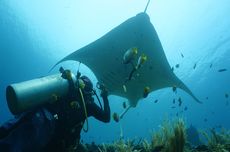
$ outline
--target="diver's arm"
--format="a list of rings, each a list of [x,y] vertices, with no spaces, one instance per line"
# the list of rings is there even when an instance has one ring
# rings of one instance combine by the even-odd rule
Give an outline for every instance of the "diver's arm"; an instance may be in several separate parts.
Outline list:
[[[104,114],[106,122],[109,122],[110,120],[110,112],[111,114],[110,109],[108,98],[107,96],[104,97],[102,97],[104,104]]]
[[[93,117],[94,116],[97,119],[104,122],[109,122],[110,120],[110,108],[108,99],[107,95],[108,93],[103,94],[103,93],[101,94],[104,104],[104,109],[102,109],[97,105],[93,102],[90,107],[89,111]]]

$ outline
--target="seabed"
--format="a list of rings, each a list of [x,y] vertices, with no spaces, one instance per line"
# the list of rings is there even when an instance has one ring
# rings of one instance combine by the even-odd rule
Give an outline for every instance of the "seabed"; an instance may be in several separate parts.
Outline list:
[[[158,131],[153,132],[151,136],[151,140],[139,139],[141,140],[130,140],[120,139],[111,143],[105,144],[105,143],[97,145],[95,143],[87,144],[81,144],[81,148],[76,151],[87,152],[230,152],[230,130],[225,130],[227,129],[221,128],[217,132],[215,128],[205,131],[198,130],[199,136],[205,141],[200,141],[200,144],[194,145],[188,141],[192,141],[194,137],[188,136],[186,130],[185,123],[181,118],[172,122],[168,121],[168,120],[163,122]],[[73,152],[73,150],[70,151]]]

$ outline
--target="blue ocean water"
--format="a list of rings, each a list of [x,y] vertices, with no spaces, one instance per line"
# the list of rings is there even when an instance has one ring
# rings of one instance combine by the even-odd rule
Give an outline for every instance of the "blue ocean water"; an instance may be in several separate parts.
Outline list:
[[[212,0],[194,1],[190,0],[186,1],[180,0],[171,1],[161,0],[152,0],[147,11],[151,21],[157,32],[162,44],[167,58],[171,66],[180,65],[180,68],[174,68],[175,73],[194,93],[204,104],[198,104],[187,94],[180,90],[175,96],[170,87],[152,93],[145,99],[139,102],[136,108],[131,109],[120,123],[117,123],[112,120],[109,124],[105,124],[90,117],[89,126],[89,133],[82,132],[82,139],[86,142],[110,142],[120,138],[120,128],[122,128],[124,138],[149,138],[151,130],[157,130],[164,119],[168,118],[172,119],[178,116],[185,119],[187,126],[191,124],[200,129],[205,129],[220,126],[230,129],[230,99],[225,97],[225,93],[230,95],[230,21],[229,17],[230,11],[230,4],[229,0]],[[59,72],[57,66],[51,73],[47,73],[54,64],[65,56],[82,47],[96,40],[127,19],[134,16],[145,9],[146,2],[137,0],[127,1],[118,0],[114,1],[98,0],[70,1],[35,1],[23,0],[19,1],[7,0],[0,0],[0,68],[1,72],[0,77],[0,124],[12,117],[7,106],[5,96],[5,90],[6,86],[12,83],[24,81]],[[122,104],[126,99],[115,96],[109,96],[112,113],[117,112],[119,113],[123,111]],[[95,85],[97,81],[95,75],[88,68],[83,65],[80,69],[83,74],[89,75]],[[61,65],[76,72],[77,66],[77,62],[66,62]],[[181,97],[183,102],[181,107],[171,108],[173,105],[173,98],[177,99]],[[219,69],[228,69],[224,72],[218,72]],[[184,110],[185,106],[189,109]],[[157,98],[158,102],[154,103]]]

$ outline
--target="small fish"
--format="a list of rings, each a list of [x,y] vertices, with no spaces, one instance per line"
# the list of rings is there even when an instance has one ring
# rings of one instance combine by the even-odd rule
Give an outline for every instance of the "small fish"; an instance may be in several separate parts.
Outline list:
[[[227,69],[219,69],[218,72],[223,72],[227,71]]]
[[[210,98],[206,97],[206,101],[207,100]]]
[[[193,67],[193,69],[195,69],[197,65],[196,62]]]
[[[182,104],[182,101],[180,97],[179,96],[178,103],[179,101],[179,106],[183,105]]]
[[[178,116],[178,112],[177,111],[176,116]]]
[[[125,85],[123,85],[123,90],[126,94],[127,90],[127,89]]]
[[[145,54],[141,54],[143,55],[139,56],[137,64],[135,67],[133,67],[132,71],[130,73],[128,79],[124,82],[128,82],[127,81],[132,79],[133,77],[134,72],[135,72],[140,68],[144,65],[143,64],[147,61],[147,56]]]
[[[212,68],[212,64],[213,66],[212,62],[209,67]]]
[[[171,70],[174,71],[174,67],[172,65]]]
[[[228,98],[229,96],[226,92],[225,94],[225,98]]]
[[[175,104],[175,99],[173,99],[173,104]]]
[[[147,56],[144,54],[142,54],[138,59],[137,66],[136,64],[136,69],[139,69],[147,60]]]
[[[125,53],[123,57],[123,64],[126,64],[131,63],[132,59],[133,61],[136,56],[138,52],[138,49],[135,47],[131,47],[133,48],[128,49]]]
[[[126,102],[123,102],[123,108],[126,109],[127,105],[126,106]]]
[[[156,103],[158,102],[158,99],[157,99],[153,102]]]
[[[184,56],[181,52],[181,57],[184,58]]]
[[[173,106],[170,108],[174,109],[177,107]]]
[[[173,86],[172,88],[173,92],[177,93],[177,89],[176,86]]]
[[[176,68],[180,68],[178,67],[181,65],[177,64],[175,66]]]
[[[185,106],[184,111],[187,111],[188,110],[187,106]]]
[[[204,122],[207,122],[207,118],[204,118]]]
[[[150,89],[147,85],[144,89],[143,94],[143,98],[146,98],[150,92]]]
[[[117,113],[113,113],[113,115],[112,116],[115,122],[119,122],[120,119],[118,114]]]

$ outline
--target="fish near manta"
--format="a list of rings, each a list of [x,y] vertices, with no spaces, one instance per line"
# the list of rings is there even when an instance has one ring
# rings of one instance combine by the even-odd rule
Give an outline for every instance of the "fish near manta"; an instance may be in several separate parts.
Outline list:
[[[113,29],[100,38],[93,42],[83,47],[68,55],[58,62],[55,66],[63,61],[72,60],[78,61],[84,64],[90,68],[98,79],[98,81],[104,83],[108,90],[110,94],[116,95],[127,98],[129,101],[130,106],[135,107],[139,100],[143,98],[143,91],[146,86],[150,87],[150,92],[164,88],[174,86],[183,90],[186,92],[198,102],[201,103],[198,99],[182,81],[173,73],[169,64],[166,58],[163,48],[156,32],[153,26],[150,21],[150,19],[146,12],[142,12],[133,17],[130,18]],[[125,83],[126,89],[126,93],[123,88],[124,84],[124,80],[128,77],[133,66],[125,64],[123,64],[123,57],[127,50],[134,47],[138,49],[138,56],[145,54],[148,58],[144,65],[137,71],[138,75],[133,75],[134,79],[130,80]]]

